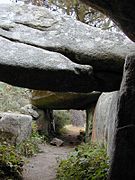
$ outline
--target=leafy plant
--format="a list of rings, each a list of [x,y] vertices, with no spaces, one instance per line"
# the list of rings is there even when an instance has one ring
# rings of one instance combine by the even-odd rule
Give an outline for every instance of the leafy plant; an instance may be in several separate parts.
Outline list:
[[[16,147],[9,144],[5,141],[2,141],[0,145],[0,178],[2,178],[4,180],[14,179],[18,180],[22,179],[22,174],[24,162],[24,157],[22,156],[29,157],[30,157],[39,152],[39,144],[43,143],[44,141],[44,137],[39,135],[37,129],[37,127],[35,123],[33,123],[32,132],[32,134],[29,139],[28,139],[17,146]]]
[[[103,147],[99,147],[98,145],[90,144],[85,144],[78,146],[72,154],[70,154],[67,160],[62,160],[57,171],[57,179],[60,180],[102,180],[106,180],[107,178],[109,163],[105,148]]]
[[[32,128],[32,133],[30,137],[30,138],[23,142],[18,146],[17,147],[17,148],[21,155],[25,156],[26,157],[31,157],[35,154],[39,152],[40,152],[39,145],[40,144],[46,141],[43,140],[45,139],[44,136],[39,135],[37,128],[36,122],[35,124],[33,121]]]
[[[6,143],[2,144],[0,144],[0,176],[3,180],[10,179],[15,179],[19,180],[22,179],[22,174],[23,168],[22,168],[24,164],[24,161],[21,155],[16,151],[15,147],[10,145]]]

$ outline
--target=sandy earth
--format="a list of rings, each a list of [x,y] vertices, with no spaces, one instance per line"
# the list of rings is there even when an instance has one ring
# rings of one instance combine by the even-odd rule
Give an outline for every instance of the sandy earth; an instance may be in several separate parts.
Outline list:
[[[24,180],[54,180],[56,176],[56,169],[58,166],[58,161],[61,159],[65,158],[67,155],[73,148],[71,147],[68,148],[67,146],[65,147],[57,147],[49,145],[42,145],[41,150],[43,150],[43,153],[39,153],[38,155],[30,159],[29,158],[29,163],[25,166],[24,173],[23,178],[24,176]]]
[[[24,180],[55,180],[56,178],[56,170],[58,166],[60,158],[61,159],[62,159],[66,158],[70,151],[71,152],[74,148],[74,147],[80,143],[77,138],[77,134],[78,136],[79,134],[80,129],[72,128],[70,126],[70,129],[68,133],[61,138],[64,140],[64,146],[60,147],[53,146],[48,144],[42,145],[41,146],[41,150],[42,152],[38,154],[30,159],[29,158],[29,163],[25,165],[23,174]]]

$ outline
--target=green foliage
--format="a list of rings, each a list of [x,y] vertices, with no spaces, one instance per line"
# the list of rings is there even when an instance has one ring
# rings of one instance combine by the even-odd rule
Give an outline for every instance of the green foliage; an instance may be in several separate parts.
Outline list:
[[[27,140],[20,144],[17,148],[20,153],[24,156],[27,157],[31,157],[35,154],[39,152],[39,148],[37,144],[37,142],[33,137],[29,137],[31,138]]]
[[[71,153],[67,160],[62,160],[57,171],[57,179],[60,180],[102,180],[106,180],[107,178],[107,176],[109,165],[108,157],[107,157],[105,148],[92,144],[85,144],[78,146],[72,154]]]
[[[37,153],[40,152],[39,145],[40,144],[44,142],[44,136],[39,135],[38,130],[37,132],[37,127],[35,123],[33,123],[32,126],[32,133],[30,137],[30,138],[23,142],[18,146],[17,147],[17,148],[21,155],[25,156],[26,157],[31,157]]]
[[[6,143],[2,144],[0,144],[0,177],[4,180],[11,179],[15,179],[17,180],[22,179],[22,174],[24,162],[22,156],[16,151],[15,147],[10,145]]]
[[[65,110],[58,110],[60,111],[56,110],[58,111],[54,111],[55,126],[56,130],[55,128],[57,134],[61,134],[62,130],[63,129],[65,125],[71,124],[71,119],[70,112]]]
[[[37,129],[37,127],[35,123],[33,123],[32,132],[32,134],[29,139],[28,139],[17,146],[16,147],[11,145],[4,141],[0,144],[0,178],[2,178],[4,180],[10,180],[14,179],[18,180],[22,179],[22,177],[21,175],[23,170],[24,160],[23,156],[28,157],[30,157],[39,152],[39,144],[43,143],[44,141],[44,137],[39,135]]]
[[[91,26],[100,28],[106,30],[111,30],[111,32],[114,28],[118,30],[118,29],[114,23],[112,22],[110,18],[106,17],[107,16],[98,11],[85,4],[78,0],[66,0],[68,1],[62,0],[48,0],[49,4],[49,7],[52,11],[53,7],[56,11],[61,12],[64,14],[67,14],[73,17],[78,20],[90,25]],[[38,0],[34,0],[36,1]],[[39,0],[41,1],[43,0]],[[61,10],[63,11],[60,11]]]

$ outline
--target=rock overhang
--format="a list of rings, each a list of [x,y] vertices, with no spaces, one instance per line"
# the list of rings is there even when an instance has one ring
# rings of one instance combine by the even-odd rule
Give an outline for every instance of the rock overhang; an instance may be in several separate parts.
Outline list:
[[[80,93],[62,92],[64,93],[60,92],[42,91],[34,91],[36,90],[32,91],[31,103],[35,106],[41,109],[49,109],[47,108],[54,110],[74,109],[79,110],[84,110],[91,106],[92,105],[96,103],[101,93],[99,92],[84,93]]]
[[[135,1],[124,0],[118,0],[114,1],[112,0],[108,1],[104,0],[100,1],[96,0],[81,0],[81,1],[86,3],[92,7],[100,11],[108,16],[112,17],[111,18],[123,31],[131,40],[135,42],[135,13],[134,9],[135,5]]]
[[[14,5],[0,5],[0,16],[1,24],[0,22],[1,52],[0,62],[1,72],[0,70],[1,81],[7,82],[14,85],[31,88],[31,89],[48,90],[62,92],[92,92],[93,90],[100,91],[110,91],[119,89],[119,85],[121,81],[122,71],[123,66],[126,55],[132,53],[135,49],[135,45],[123,35],[118,33],[113,33],[107,32],[94,28],[72,19],[71,17],[52,12],[43,7],[39,7],[26,5]],[[5,57],[3,59],[3,53]]]

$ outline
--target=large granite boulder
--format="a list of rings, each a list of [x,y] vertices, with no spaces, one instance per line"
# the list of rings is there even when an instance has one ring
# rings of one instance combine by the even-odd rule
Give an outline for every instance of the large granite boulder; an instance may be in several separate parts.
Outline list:
[[[94,115],[93,122],[92,139],[93,142],[99,142],[97,143],[102,144],[106,145],[107,143],[107,151],[109,156],[111,157],[113,152],[113,143],[115,131],[116,123],[116,119],[117,105],[119,93],[120,92],[116,91],[114,92],[106,93],[102,93],[98,100],[95,110]]]
[[[43,7],[39,7],[26,5],[0,5],[0,21],[1,19],[0,28],[0,35],[12,41],[16,41],[21,43],[56,52],[58,52],[64,55],[77,63],[82,64],[92,65],[96,70],[107,70],[120,72],[118,71],[122,69],[124,62],[125,56],[135,50],[135,45],[129,40],[124,36],[118,33],[112,33],[105,31],[92,27],[73,19],[72,17],[53,12]],[[2,17],[4,13],[4,18]]]
[[[127,57],[126,60],[124,68],[123,77],[119,93],[118,106],[117,104],[116,119],[117,125],[115,133],[115,140],[113,145],[114,149],[113,155],[111,161],[111,167],[109,176],[109,180],[114,180],[126,179],[131,180],[135,179],[135,127],[135,54],[134,54]]]
[[[17,5],[13,4],[11,5],[0,5],[0,55],[1,53],[0,62],[0,67],[3,71],[0,71],[0,80],[16,85],[36,89],[44,90],[78,92],[91,92],[92,90],[105,91],[110,91],[118,89],[121,81],[122,72],[125,56],[135,50],[135,45],[122,34],[106,32],[87,25],[75,20],[68,16],[58,14],[58,13],[49,11],[49,10],[43,7],[30,6],[26,5]],[[79,63],[78,65],[74,63],[73,62]],[[94,75],[93,73],[92,66],[94,70]]]
[[[32,117],[27,115],[11,113],[0,113],[0,141],[4,141],[5,140],[10,143],[14,145],[20,144],[21,142],[25,140],[30,136],[32,129]]]
[[[135,42],[135,13],[134,9],[135,5],[135,1],[130,0],[114,0],[116,1],[110,0],[108,1],[104,0],[100,1],[96,0],[80,0],[86,3],[92,7],[100,11],[108,16],[110,16],[115,23],[124,31],[127,36]]]
[[[1,68],[0,75],[0,80],[14,85],[31,88],[36,89],[46,89],[58,91],[62,90],[65,91],[85,91],[85,92],[93,90],[96,85],[93,75],[93,71],[91,66],[85,65],[81,65],[74,63],[64,56],[58,53],[48,51],[34,47],[19,43],[12,42],[4,38],[0,37],[0,70]]]
[[[66,93],[46,91],[39,91],[33,90],[35,91],[32,91],[31,103],[35,106],[41,109],[53,109],[55,110],[60,109],[58,110],[67,109],[82,109],[82,110],[87,108],[87,106],[91,106],[89,105],[97,101],[101,93],[100,92],[84,93],[74,93],[68,92]]]

